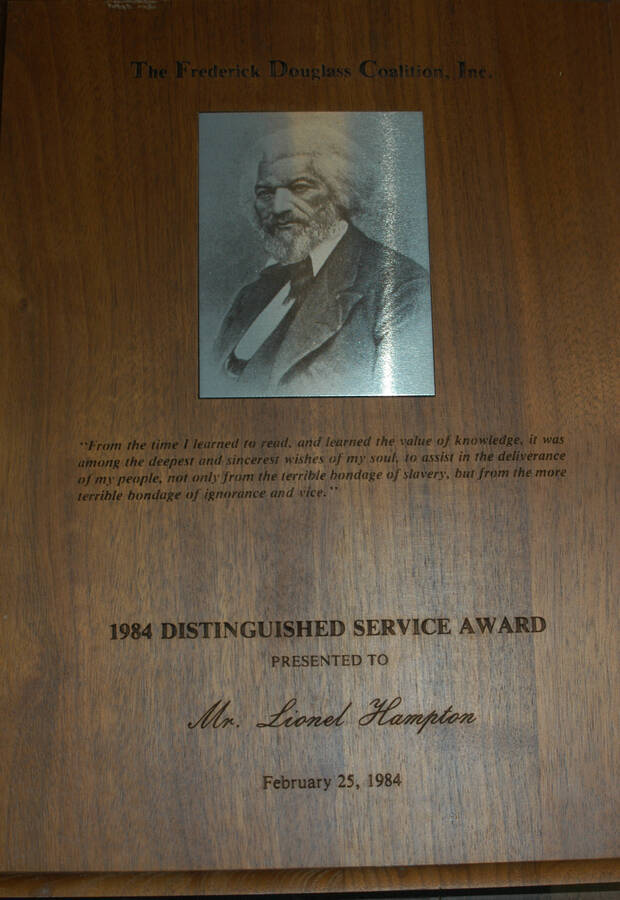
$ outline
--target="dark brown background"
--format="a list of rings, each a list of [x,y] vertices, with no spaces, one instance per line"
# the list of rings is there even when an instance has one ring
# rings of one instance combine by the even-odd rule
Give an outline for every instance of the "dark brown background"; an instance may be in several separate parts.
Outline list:
[[[7,662],[2,801],[2,867],[8,871],[121,871],[406,865],[431,868],[359,876],[364,887],[493,883],[483,863],[513,864],[492,869],[496,883],[555,870],[513,866],[535,860],[602,859],[614,855],[611,701],[613,646],[608,498],[613,429],[612,357],[616,287],[617,110],[614,105],[610,5],[601,3],[332,3],[239,3],[159,2],[153,10],[115,11],[102,2],[18,2],[9,3],[2,146],[6,265],[3,277],[5,443],[9,520],[5,540],[2,658]],[[196,112],[222,109],[421,109],[425,115],[437,397],[283,401],[200,401],[196,399]],[[148,508],[79,506],[73,501],[80,439],[106,440],[380,434],[488,433],[563,433],[571,464],[564,482],[352,487],[320,503]],[[364,646],[389,651],[391,663],[382,674],[271,673],[257,646],[110,645],[106,631],[111,621],[388,615],[544,615],[550,628],[537,639]],[[291,695],[339,708],[351,696],[404,694],[419,708],[446,705],[480,711],[477,731],[425,738],[357,733],[262,736],[188,732],[184,724],[212,692],[237,695],[248,719]],[[458,59],[487,68],[494,78],[469,82],[402,81],[161,83],[132,79],[129,60],[220,62],[355,64],[367,58],[453,67]],[[404,767],[407,785],[399,795],[282,798],[252,791],[257,774],[275,765],[293,773],[319,765],[323,774]],[[351,885],[352,873],[317,877],[318,888]]]

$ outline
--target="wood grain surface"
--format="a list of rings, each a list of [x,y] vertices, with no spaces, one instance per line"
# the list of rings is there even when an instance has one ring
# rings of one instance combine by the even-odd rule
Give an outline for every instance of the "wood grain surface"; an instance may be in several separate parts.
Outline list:
[[[255,871],[161,873],[140,873],[10,875],[0,876],[0,896],[164,896],[329,893],[356,894],[370,892],[501,889],[564,886],[571,886],[578,898],[580,887],[596,885],[607,888],[620,881],[620,866],[617,860],[575,860],[549,863],[522,863],[483,865],[404,867],[379,869],[373,868],[319,869]],[[599,895],[588,890],[587,897],[599,900]],[[605,892],[600,895],[605,900],[610,894]]]
[[[0,869],[8,873],[101,873],[79,881],[76,875],[3,877],[1,891],[107,893],[375,890],[611,880],[617,843],[614,711],[616,605],[612,545],[612,477],[615,446],[618,146],[611,3],[364,0],[115,3],[110,0],[13,0],[8,6],[2,133],[3,463],[6,520],[2,543],[2,704]],[[436,397],[228,400],[197,399],[197,114],[201,111],[421,110],[424,114],[436,386]],[[337,437],[516,436],[566,453],[565,474],[554,478],[516,477],[479,477],[499,461],[466,460],[475,477],[428,482],[349,483],[326,497],[244,502],[78,503],[78,460],[90,455],[83,442],[127,442],[240,439],[262,441]],[[348,635],[289,644],[286,653],[387,654],[387,666],[287,670],[270,665],[284,647],[274,641],[110,640],[110,623],[340,618]],[[255,64],[266,73],[269,59],[352,67],[347,79],[135,78],[131,60],[172,68],[176,59],[211,65]],[[453,729],[355,728],[371,699],[400,697],[408,711],[472,710],[476,725]],[[279,791],[263,789],[263,776],[368,778],[369,773],[402,772],[402,785],[380,790]],[[451,636],[353,638],[353,619],[448,617]],[[291,696],[304,711],[336,713],[351,702],[357,715],[341,729],[256,729]],[[457,634],[464,617],[543,617],[547,627],[539,634]],[[444,68],[452,78],[363,78],[357,66],[364,59]],[[187,729],[217,698],[231,698],[241,729]],[[458,78],[460,60],[477,77]]]

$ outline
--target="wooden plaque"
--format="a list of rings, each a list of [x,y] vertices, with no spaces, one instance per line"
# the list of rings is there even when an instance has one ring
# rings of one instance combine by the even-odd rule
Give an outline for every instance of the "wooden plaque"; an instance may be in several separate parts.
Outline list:
[[[612,556],[618,152],[610,3],[366,0],[272,3],[265,0],[9,0],[2,126],[3,506],[1,815],[0,868],[7,872],[117,872],[475,864],[610,858],[616,852],[614,763],[615,609]],[[299,275],[303,243],[313,270]]]

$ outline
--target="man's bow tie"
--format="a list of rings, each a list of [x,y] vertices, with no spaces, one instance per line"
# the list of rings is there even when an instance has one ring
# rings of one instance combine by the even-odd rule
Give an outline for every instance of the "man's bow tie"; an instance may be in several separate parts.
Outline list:
[[[314,277],[311,259],[308,256],[300,261],[294,263],[288,264],[277,263],[264,269],[262,273],[263,276],[276,279],[279,284],[283,285],[290,281],[291,287],[289,297],[291,300],[297,297],[299,294]]]

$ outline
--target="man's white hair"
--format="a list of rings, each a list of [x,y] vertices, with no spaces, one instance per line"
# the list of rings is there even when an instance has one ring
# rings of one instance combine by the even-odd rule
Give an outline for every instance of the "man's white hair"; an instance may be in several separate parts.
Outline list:
[[[247,156],[247,164],[242,182],[242,202],[253,218],[254,187],[259,164],[296,156],[309,157],[312,172],[328,187],[333,202],[340,216],[349,220],[364,213],[368,207],[372,181],[370,168],[360,148],[348,135],[345,127],[336,128],[324,113],[293,116],[290,126],[268,134],[252,146]]]

